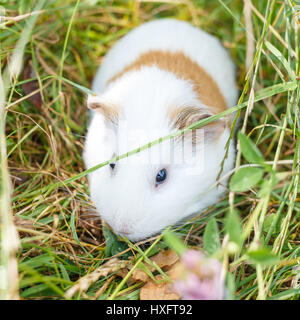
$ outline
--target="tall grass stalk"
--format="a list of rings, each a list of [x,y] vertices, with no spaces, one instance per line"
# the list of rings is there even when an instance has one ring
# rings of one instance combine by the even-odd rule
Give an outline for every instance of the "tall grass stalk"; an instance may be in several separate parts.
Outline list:
[[[6,99],[8,92],[11,83],[15,83],[15,81],[18,77],[22,67],[24,51],[37,18],[36,14],[29,19],[28,25],[24,29],[14,50],[9,64],[4,71],[3,76],[0,67],[0,238],[0,248],[1,252],[0,257],[0,299],[6,300],[19,298],[18,287],[18,265],[16,257],[17,250],[19,249],[19,237],[13,221],[13,217],[11,207],[11,197],[12,189],[7,160],[6,137],[5,131],[6,125],[6,112],[5,107],[7,102]],[[45,1],[40,1],[34,10],[39,11],[43,6]],[[13,84],[12,90],[15,88]]]

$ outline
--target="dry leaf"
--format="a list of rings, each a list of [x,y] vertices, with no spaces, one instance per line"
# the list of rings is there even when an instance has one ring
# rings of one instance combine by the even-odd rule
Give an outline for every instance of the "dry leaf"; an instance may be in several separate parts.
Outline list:
[[[171,266],[178,261],[179,258],[175,252],[171,250],[163,250],[165,251],[160,251],[159,253],[149,259],[153,262],[159,267],[162,269],[166,268]],[[145,271],[144,271],[139,268],[138,268],[132,273],[132,278],[138,281],[146,282],[151,279],[150,278]],[[144,263],[147,268],[152,272],[156,270],[156,268],[148,263]]]
[[[180,278],[184,271],[184,269],[183,264],[179,261],[178,261],[173,265],[171,267],[166,273],[170,278],[174,281]]]
[[[158,284],[153,281],[150,281],[143,286],[140,292],[140,300],[179,300],[180,298],[178,294],[174,292],[173,286],[171,283],[165,282],[167,283]]]
[[[179,300],[180,297],[173,287],[173,283],[166,281],[162,283],[157,283],[151,280],[141,288],[140,293],[140,300]],[[168,272],[166,273],[172,281],[178,279],[182,273],[183,267],[181,262],[177,261],[176,263],[171,266]],[[154,278],[157,280],[162,280],[163,278],[160,274]]]
[[[135,281],[139,281],[146,282],[149,280],[149,276],[142,270],[138,268],[132,273],[132,277]]]
[[[160,268],[164,268],[164,267],[173,265],[174,263],[178,261],[179,258],[175,252],[171,250],[163,250],[165,251],[161,251],[156,255],[150,258],[151,261],[156,263]]]
[[[122,278],[125,278],[130,270],[131,268],[130,269],[127,265],[127,268],[120,269],[117,273],[116,271],[116,275]],[[137,280],[131,277],[129,277],[126,282],[127,286],[129,287],[134,284]]]
[[[157,283],[152,280],[148,282],[141,288],[140,293],[140,300],[179,300],[180,296],[176,293],[173,287],[173,283],[166,281],[162,283]],[[164,278],[160,275],[159,275],[154,278],[159,281],[163,279]]]

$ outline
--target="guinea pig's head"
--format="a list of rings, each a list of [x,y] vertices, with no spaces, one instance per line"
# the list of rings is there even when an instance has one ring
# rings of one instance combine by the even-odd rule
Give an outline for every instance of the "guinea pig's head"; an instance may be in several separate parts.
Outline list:
[[[198,130],[191,131],[182,136],[166,140],[140,152],[107,165],[90,173],[89,178],[91,197],[100,215],[112,228],[117,233],[133,241],[144,239],[156,234],[169,225],[175,225],[211,204],[213,196],[204,197],[208,190],[215,182],[224,154],[224,147],[230,133],[223,120],[219,120]],[[138,72],[133,72],[117,81],[107,88],[103,95],[88,97],[88,107],[93,110],[85,144],[84,159],[87,169],[96,165],[144,145],[161,137],[185,128],[195,122],[211,116],[211,110],[199,102],[190,84],[167,73],[156,74],[154,70],[149,69]]]

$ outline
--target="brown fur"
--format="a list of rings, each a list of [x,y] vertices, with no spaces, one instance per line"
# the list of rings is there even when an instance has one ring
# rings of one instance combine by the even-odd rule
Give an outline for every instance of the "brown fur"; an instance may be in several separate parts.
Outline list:
[[[116,107],[112,105],[108,105],[100,102],[94,101],[96,102],[90,103],[88,104],[88,108],[94,110],[96,110],[100,112],[104,115],[106,119],[113,123],[117,123],[118,115],[119,117],[118,111]]]
[[[206,105],[211,107],[212,113],[218,113],[226,110],[226,102],[217,84],[211,76],[201,67],[195,62],[181,52],[172,53],[167,51],[152,50],[140,55],[134,62],[133,62],[127,66],[120,72],[109,80],[108,83],[113,82],[127,72],[134,70],[138,70],[142,67],[155,65],[159,68],[173,73],[180,78],[191,82],[194,86],[194,90],[197,94],[200,101]]]

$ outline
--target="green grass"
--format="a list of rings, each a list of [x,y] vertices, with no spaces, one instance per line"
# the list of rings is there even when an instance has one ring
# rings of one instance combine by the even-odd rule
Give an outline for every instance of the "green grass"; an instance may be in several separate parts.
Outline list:
[[[299,23],[297,14],[300,2],[292,0],[252,0],[251,19],[244,17],[244,1],[232,0],[193,0],[175,4],[170,1],[70,1],[9,1],[0,2],[11,19],[0,21],[0,39],[1,43],[0,66],[2,75],[0,100],[1,176],[0,198],[1,212],[1,279],[7,280],[7,287],[0,286],[0,298],[45,299],[67,299],[66,291],[75,285],[90,281],[86,289],[77,291],[71,299],[139,299],[140,283],[126,285],[129,274],[123,279],[115,275],[115,270],[94,280],[86,279],[105,262],[111,261],[120,250],[116,238],[108,232],[105,243],[100,221],[95,214],[95,210],[89,199],[88,185],[82,159],[83,142],[87,124],[86,96],[97,67],[110,47],[125,34],[140,23],[154,19],[172,17],[190,22],[218,37],[230,52],[237,66],[237,78],[241,95],[238,107],[230,109],[228,113],[238,110],[241,117],[239,148],[234,176],[230,185],[231,190],[226,197],[181,228],[175,230],[171,233],[185,241],[185,245],[205,250],[221,260],[228,274],[228,287],[232,298],[239,299],[300,299],[299,266],[300,259],[299,150]],[[125,262],[133,258],[135,268],[144,260],[168,246],[167,238],[159,236],[147,244],[121,243],[121,249],[127,251],[121,257]],[[16,72],[10,80],[7,64],[12,61],[15,48],[20,48],[15,60],[36,73]],[[43,103],[37,103],[28,95],[35,90],[40,92]],[[246,180],[243,186],[235,182],[255,173],[259,177],[254,181]],[[40,15],[25,16],[37,5],[43,6]],[[20,245],[12,232],[14,226],[19,233]],[[200,126],[214,120],[210,118],[195,124]],[[217,233],[221,242],[212,246]],[[18,279],[16,275],[16,261],[18,266]],[[105,283],[105,290],[99,291]]]

